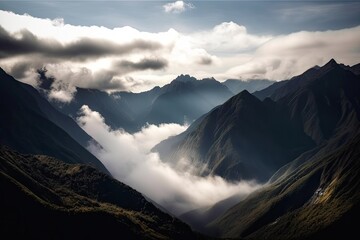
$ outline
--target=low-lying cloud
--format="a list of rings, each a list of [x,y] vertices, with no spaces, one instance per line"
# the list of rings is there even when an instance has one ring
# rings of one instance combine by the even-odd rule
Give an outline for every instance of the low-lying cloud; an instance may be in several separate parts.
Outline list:
[[[89,148],[94,155],[98,157],[115,178],[129,185],[153,200],[173,213],[177,215],[193,209],[211,205],[225,198],[238,194],[245,196],[256,189],[261,186],[253,182],[242,181],[237,183],[230,183],[217,176],[200,177],[187,172],[178,172],[165,163],[160,160],[158,154],[150,152],[150,149],[159,142],[173,135],[178,134],[186,129],[186,126],[175,124],[147,125],[139,132],[132,134],[127,133],[122,130],[111,130],[104,122],[104,120],[98,112],[93,111],[87,106],[83,106],[80,110],[80,116],[77,120],[84,130],[94,138],[103,148],[91,144]]]

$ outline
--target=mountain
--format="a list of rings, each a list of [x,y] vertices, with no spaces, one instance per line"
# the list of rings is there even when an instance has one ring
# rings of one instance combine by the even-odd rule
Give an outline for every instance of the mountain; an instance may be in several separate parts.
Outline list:
[[[253,79],[245,81],[241,80],[233,79],[229,79],[225,81],[222,83],[230,89],[234,94],[237,94],[243,91],[243,90],[247,90],[248,92],[252,93],[256,91],[259,91],[266,88],[275,83],[274,81],[268,80],[263,80]]]
[[[83,105],[89,106],[92,110],[100,113],[104,118],[106,124],[114,129],[122,128],[126,129],[131,132],[136,131],[138,126],[136,125],[134,117],[132,110],[124,101],[120,100],[121,96],[116,95],[112,95],[102,91],[94,89],[89,89],[77,88],[72,101],[68,103],[52,102],[53,105],[58,108],[58,110],[67,115],[73,117],[71,118],[76,118],[79,110]]]
[[[268,87],[258,91],[253,92],[252,94],[258,98],[262,101],[266,98],[271,96],[274,92],[276,90],[284,85],[289,81],[287,80],[282,81],[276,82],[271,85]]]
[[[211,206],[201,208],[189,211],[179,216],[179,219],[185,222],[190,225],[193,230],[196,231],[201,232],[206,234],[209,231],[207,226],[216,219],[221,216],[229,209],[241,201],[244,197],[236,193],[235,195],[220,201],[215,204]]]
[[[199,122],[184,134],[170,138],[157,145],[154,150],[159,151],[162,158],[176,165],[179,160],[184,157],[191,161],[191,164],[197,166],[201,175],[213,174],[218,175],[230,180],[247,179],[253,179],[264,182],[268,180],[278,169],[308,151],[322,145],[336,134],[336,128],[345,127],[360,114],[360,83],[359,76],[332,60],[321,68],[313,68],[298,76],[286,82],[268,98],[262,101],[245,91],[231,98],[227,102],[211,111]]]
[[[310,138],[306,136],[300,128],[294,128],[289,116],[287,112],[280,108],[277,108],[273,102],[269,101],[262,102],[246,91],[243,91],[212,111],[205,117],[197,128],[191,132],[176,146],[176,150],[169,156],[160,155],[166,159],[180,159],[184,157],[191,161],[194,166],[206,165],[206,169],[202,169],[200,175],[213,174],[218,175],[230,180],[249,179],[247,180],[255,179],[262,182],[267,181],[276,170],[299,155],[304,151],[310,149],[314,144]]]
[[[256,239],[357,239],[358,230],[356,226],[357,219],[360,215],[360,164],[359,160],[360,154],[360,130],[353,137],[339,145],[342,140],[336,138],[330,141],[329,145],[310,159],[293,170],[264,188],[252,194],[246,199],[239,203],[210,225],[217,236],[229,238]]]
[[[94,141],[70,118],[62,114],[55,109],[32,87],[26,84],[17,81],[0,69],[0,144],[5,144],[23,153],[44,154],[58,158],[69,163],[80,163],[89,164],[96,167],[104,172],[108,172],[101,162],[89,152],[85,148],[89,141]]]
[[[155,149],[160,149],[172,141],[172,150],[166,153],[168,157],[176,160],[180,156],[195,156],[208,166],[210,174],[216,174],[231,179],[235,179],[225,171],[216,171],[222,164],[242,176],[249,173],[248,169],[255,174],[253,178],[261,181],[261,177],[257,176],[259,169],[243,168],[248,164],[254,162],[273,165],[277,164],[273,155],[265,154],[262,159],[254,157],[257,149],[259,157],[267,145],[273,152],[277,142],[279,153],[283,154],[292,149],[282,164],[271,176],[266,185],[235,205],[210,223],[201,219],[205,211],[198,210],[187,214],[193,219],[183,218],[199,230],[223,238],[260,239],[315,239],[338,238],[352,239],[358,233],[354,223],[359,216],[360,190],[359,166],[360,148],[360,77],[350,69],[332,59],[322,67],[313,68],[285,82],[271,94],[270,98],[261,101],[247,92],[242,92],[209,113],[182,135],[173,137],[159,144]],[[269,144],[265,139],[272,139]],[[248,154],[254,150],[253,156]],[[194,162],[201,167],[201,163]]]
[[[292,79],[292,83],[293,87],[292,87],[288,85],[287,86],[288,80],[273,83],[271,86],[255,92],[253,94],[261,100],[263,100],[267,97],[270,97],[275,100],[281,98],[279,97],[283,96],[287,95],[289,90],[293,91],[300,86],[297,85],[304,83],[307,79],[315,77],[315,75],[311,75],[313,72],[314,74],[321,68],[318,66],[314,66],[307,71],[303,74]],[[352,66],[351,67],[343,64],[337,64],[335,60],[331,59],[328,64],[331,65],[336,65],[346,70],[350,71],[354,74],[358,76],[360,75],[360,63]],[[287,85],[286,87],[284,86]],[[276,91],[277,93],[274,92]],[[287,92],[282,92],[285,91]]]
[[[143,197],[140,193],[92,167],[78,164],[67,164],[48,156],[38,155],[21,154],[0,145],[0,188],[3,196],[0,198],[1,220],[0,228],[3,235],[11,238],[44,239],[95,239],[102,238],[109,239],[115,236],[126,239],[194,239],[198,238],[187,225],[161,211]]]
[[[150,123],[158,124],[163,123],[177,123],[182,124],[185,122],[190,123],[216,106],[224,102],[233,95],[228,88],[212,78],[198,80],[188,75],[180,75],[170,83],[161,88],[161,93],[153,102],[151,110],[146,120]]]
[[[135,132],[140,130],[145,124],[176,123],[182,124],[191,122],[218,105],[224,102],[234,94],[229,89],[213,78],[209,79],[198,80],[188,75],[180,75],[170,83],[162,87],[155,87],[151,90],[139,93],[127,92],[117,92],[110,94],[98,90],[77,88],[73,100],[69,103],[51,102],[58,110],[67,115],[75,118],[81,106],[88,105],[91,109],[100,113],[104,118],[107,125],[114,129],[122,128],[129,132]],[[42,90],[46,93],[47,89]]]

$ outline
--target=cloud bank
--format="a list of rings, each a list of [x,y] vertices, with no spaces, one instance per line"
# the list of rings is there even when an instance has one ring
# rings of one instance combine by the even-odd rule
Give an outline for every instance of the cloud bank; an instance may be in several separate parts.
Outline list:
[[[145,126],[141,131],[134,134],[127,133],[122,130],[111,130],[104,122],[104,120],[98,112],[93,111],[87,106],[83,106],[80,110],[80,115],[78,122],[86,132],[102,145],[103,150],[94,145],[90,145],[89,149],[94,155],[98,157],[115,178],[129,185],[150,198],[171,212],[177,215],[193,209],[211,205],[223,199],[231,196],[237,194],[245,196],[259,187],[256,183],[243,181],[236,183],[229,183],[220,177],[211,176],[207,177],[201,177],[193,175],[189,172],[178,172],[165,163],[161,161],[156,153],[150,153],[150,149],[159,142],[173,135],[178,134],[186,129],[186,126],[182,126],[177,124],[162,124],[158,126],[152,125]]]
[[[236,22],[222,22],[210,29],[195,32],[181,33],[173,29],[163,32],[143,32],[128,26],[111,29],[99,26],[77,26],[66,24],[65,19],[44,19],[0,10],[0,66],[23,82],[38,86],[37,70],[46,67],[48,76],[54,77],[58,89],[51,95],[61,101],[71,101],[72,92],[76,87],[93,88],[105,91],[129,91],[138,92],[151,89],[155,86],[163,86],[181,74],[189,74],[199,79],[213,77],[221,81],[231,78],[240,79],[260,79],[283,80],[299,74],[316,65],[323,65],[332,58],[341,63],[352,65],[359,63],[360,26],[344,29],[324,31],[304,31],[283,35],[263,35],[250,33],[246,27]],[[186,6],[176,2],[172,6]]]

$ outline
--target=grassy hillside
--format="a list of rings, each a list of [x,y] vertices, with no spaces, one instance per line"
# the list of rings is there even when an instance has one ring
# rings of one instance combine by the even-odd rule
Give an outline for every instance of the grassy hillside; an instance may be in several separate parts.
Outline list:
[[[239,237],[249,239],[327,239],[337,237],[352,239],[357,234],[356,219],[360,213],[360,161],[360,133],[353,138],[337,148],[331,143],[310,160],[301,165],[284,178],[280,178],[265,188],[254,193],[234,207],[221,217],[210,225],[216,228],[218,236],[225,237]]]
[[[193,239],[197,237],[188,226],[176,219],[162,212],[149,202],[138,192],[91,167],[82,165],[67,164],[46,156],[25,155],[12,151],[5,147],[0,147],[0,182],[1,196],[0,200],[1,212],[1,231],[3,236],[14,238],[47,239],[92,239],[99,238],[106,239],[117,237],[124,239]]]

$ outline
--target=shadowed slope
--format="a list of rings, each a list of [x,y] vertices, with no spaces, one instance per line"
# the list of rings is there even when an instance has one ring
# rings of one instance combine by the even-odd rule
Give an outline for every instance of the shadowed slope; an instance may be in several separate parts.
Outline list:
[[[0,182],[2,195],[0,199],[1,213],[1,229],[2,233],[13,238],[60,239],[81,239],[110,238],[116,236],[126,239],[192,239],[196,238],[188,226],[159,210],[145,199],[140,193],[91,167],[80,165],[70,165],[46,156],[23,155],[1,146],[0,151]]]
[[[92,139],[72,120],[57,111],[30,86],[17,81],[0,69],[0,107],[1,111],[0,120],[0,143],[7,145],[23,153],[44,154],[56,157],[68,163],[83,163],[92,165],[104,172],[108,172],[100,161],[84,148],[78,141],[85,145],[87,141]],[[79,136],[76,141],[69,135],[74,135]]]

